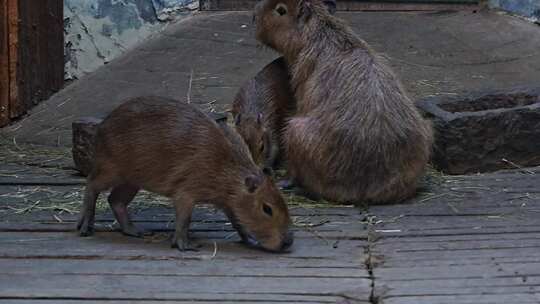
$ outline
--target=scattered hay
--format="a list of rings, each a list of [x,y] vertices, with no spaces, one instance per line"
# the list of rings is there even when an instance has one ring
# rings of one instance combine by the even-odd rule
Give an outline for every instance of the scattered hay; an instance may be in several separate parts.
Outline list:
[[[0,177],[16,179],[26,177],[34,177],[38,176],[53,177],[70,177],[75,173],[70,149],[66,147],[52,147],[28,144],[18,144],[15,138],[9,140],[0,136],[0,164],[4,164],[0,168]]]

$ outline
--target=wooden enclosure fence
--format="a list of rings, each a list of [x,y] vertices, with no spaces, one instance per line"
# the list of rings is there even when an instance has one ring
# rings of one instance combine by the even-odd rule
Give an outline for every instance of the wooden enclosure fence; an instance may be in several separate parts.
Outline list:
[[[64,74],[63,0],[0,0],[0,123],[0,127],[4,126],[25,113],[32,107],[62,87]]]

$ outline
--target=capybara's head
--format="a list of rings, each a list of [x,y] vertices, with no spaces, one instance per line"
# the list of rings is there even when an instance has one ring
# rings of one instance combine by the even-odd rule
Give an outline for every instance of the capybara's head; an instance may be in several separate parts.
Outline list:
[[[302,48],[304,42],[303,32],[308,31],[315,31],[318,29],[307,26],[308,21],[313,18],[317,18],[322,20],[331,18],[332,9],[321,0],[262,0],[257,4],[254,14],[254,18],[256,25],[256,36],[257,40],[283,54],[294,52]],[[330,1],[327,3],[334,3]]]
[[[267,158],[269,157],[272,143],[270,131],[265,124],[263,120],[262,114],[259,114],[255,117],[245,115],[238,113],[235,117],[235,127],[237,131],[245,141],[251,153],[253,159],[256,164],[262,165]]]
[[[244,190],[230,206],[230,210],[226,210],[233,225],[238,232],[244,242],[252,246],[275,252],[281,252],[286,250],[293,244],[293,234],[289,229],[291,222],[287,206],[281,194],[275,185],[268,171],[265,171],[265,174],[251,175],[245,178],[244,183]]]

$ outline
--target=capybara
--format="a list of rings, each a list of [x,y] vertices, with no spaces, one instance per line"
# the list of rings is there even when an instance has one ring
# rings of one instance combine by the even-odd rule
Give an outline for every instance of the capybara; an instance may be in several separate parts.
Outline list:
[[[172,245],[182,251],[195,248],[189,241],[188,232],[192,211],[196,203],[211,203],[224,211],[243,240],[250,245],[273,251],[284,250],[292,244],[293,236],[289,231],[290,219],[285,202],[270,176],[254,163],[247,147],[239,135],[225,124],[218,124],[192,105],[166,98],[149,96],[130,99],[114,110],[98,127],[95,139],[94,167],[88,177],[83,206],[78,226],[81,236],[92,235],[93,229],[96,200],[101,191],[112,189],[108,201],[123,233],[132,236],[141,236],[141,232],[133,225],[128,216],[127,207],[138,191],[142,189],[171,198],[176,210],[176,224]]]
[[[430,157],[433,138],[431,125],[421,117],[413,102],[408,98],[398,79],[382,59],[377,56],[363,40],[359,39],[343,21],[329,13],[321,0],[262,0],[255,9],[256,36],[258,40],[282,54],[290,68],[291,84],[297,103],[297,113],[288,121],[284,135],[285,149],[289,172],[295,182],[311,193],[336,202],[361,202],[384,203],[399,202],[414,195],[418,179],[422,174]]]
[[[294,96],[289,84],[290,80],[287,65],[281,56],[269,64],[254,77],[244,84],[236,95],[231,112],[234,118],[236,129],[246,142],[256,163],[268,168],[273,168],[276,163],[281,147],[281,134],[284,127],[284,120],[293,113],[295,104]]]
[[[267,65],[253,78],[247,81],[241,88],[234,99],[232,110],[236,128],[248,145],[255,161],[267,168],[275,167],[283,155],[282,134],[285,124],[285,120],[295,112],[295,102],[294,93],[290,86],[289,69],[283,57],[279,57]],[[330,13],[334,14],[336,7],[335,0],[325,0],[325,4]]]

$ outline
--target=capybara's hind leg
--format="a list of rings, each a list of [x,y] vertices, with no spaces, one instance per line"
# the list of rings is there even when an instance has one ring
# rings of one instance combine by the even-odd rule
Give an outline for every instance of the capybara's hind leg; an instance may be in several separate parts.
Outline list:
[[[102,190],[93,181],[89,181],[86,187],[84,196],[83,205],[81,211],[79,220],[77,226],[78,231],[79,229],[80,236],[91,236],[94,232],[94,222],[96,201],[99,195]]]
[[[129,217],[127,206],[133,199],[139,190],[139,188],[135,186],[128,184],[123,184],[113,188],[108,198],[108,201],[116,219],[120,226],[123,234],[129,236],[137,237],[141,237],[144,235],[144,231],[138,229],[134,226]]]

